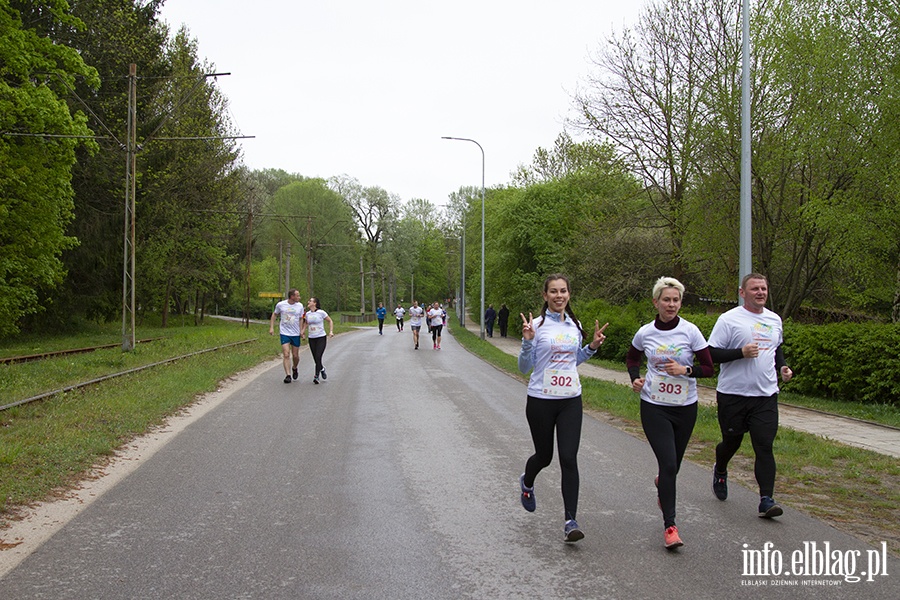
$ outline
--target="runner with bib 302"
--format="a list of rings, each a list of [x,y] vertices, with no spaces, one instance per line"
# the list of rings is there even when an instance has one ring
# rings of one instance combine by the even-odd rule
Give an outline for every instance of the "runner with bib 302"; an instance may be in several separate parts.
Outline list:
[[[568,279],[561,275],[551,275],[545,280],[543,290],[544,304],[537,322],[530,312],[527,320],[523,313],[523,339],[518,361],[519,370],[524,374],[531,372],[528,387],[526,413],[535,452],[526,462],[525,472],[519,478],[521,501],[526,510],[533,512],[536,506],[533,486],[536,476],[553,461],[555,433],[562,475],[562,490],[565,510],[564,541],[573,543],[585,537],[576,520],[579,486],[577,455],[580,442],[583,413],[580,381],[576,366],[596,353],[605,338],[603,332],[608,324],[601,327],[595,320],[595,331],[590,343],[582,346],[586,334],[569,306],[570,290]]]

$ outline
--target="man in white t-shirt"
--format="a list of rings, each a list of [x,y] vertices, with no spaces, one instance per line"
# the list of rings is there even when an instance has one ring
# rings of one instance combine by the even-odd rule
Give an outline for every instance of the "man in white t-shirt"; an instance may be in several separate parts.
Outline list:
[[[288,299],[277,303],[270,319],[270,335],[274,335],[274,327],[276,316],[280,316],[280,338],[283,355],[283,366],[285,374],[284,383],[290,383],[298,378],[299,352],[301,342],[300,333],[301,321],[305,311],[299,300],[299,291],[291,288],[288,292]]]
[[[714,361],[721,364],[717,388],[718,418],[723,440],[716,446],[716,463],[713,468],[713,492],[721,500],[727,499],[727,464],[741,446],[744,434],[749,432],[755,454],[755,473],[760,493],[759,517],[770,518],[782,515],[784,510],[773,499],[776,470],[773,448],[778,426],[778,374],[785,383],[792,378],[793,373],[786,363],[783,354],[783,326],[781,318],[775,313],[765,308],[768,295],[768,283],[766,277],[757,273],[751,273],[743,278],[739,293],[745,303],[720,315],[709,338],[710,352]]]
[[[418,301],[414,299],[412,305],[409,310],[409,321],[413,335],[414,347],[417,350],[419,346],[419,336],[423,317],[425,313],[424,309],[418,305]]]
[[[404,325],[404,316],[406,312],[404,308],[400,305],[399,303],[393,312],[396,318],[397,324],[397,328],[398,332],[402,332]]]

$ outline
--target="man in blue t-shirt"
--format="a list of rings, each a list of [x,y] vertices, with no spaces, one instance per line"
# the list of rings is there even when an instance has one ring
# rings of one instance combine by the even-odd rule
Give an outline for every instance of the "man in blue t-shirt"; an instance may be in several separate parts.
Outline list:
[[[378,320],[378,324],[379,334],[383,336],[383,328],[384,322],[386,315],[386,309],[380,301],[376,310],[376,315]]]

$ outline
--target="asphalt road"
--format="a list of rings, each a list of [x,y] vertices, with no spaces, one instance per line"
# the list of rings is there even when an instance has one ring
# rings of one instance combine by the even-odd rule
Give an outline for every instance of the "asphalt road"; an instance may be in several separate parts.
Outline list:
[[[576,544],[562,543],[563,512],[557,464],[541,473],[536,482],[537,512],[528,514],[519,505],[517,480],[532,449],[524,415],[525,385],[471,356],[446,335],[440,352],[426,342],[413,351],[410,334],[386,326],[383,337],[370,328],[330,339],[325,355],[328,381],[313,386],[311,357],[301,354],[300,380],[285,386],[280,365],[274,366],[197,420],[76,517],[0,581],[0,599],[162,598],[411,599],[438,598],[891,598],[900,598],[899,562],[890,556],[881,564],[882,551],[787,507],[782,518],[769,521],[756,517],[757,496],[751,491],[733,483],[728,501],[720,503],[711,493],[709,468],[685,463],[679,478],[678,524],[686,545],[673,553],[662,548],[662,523],[654,493],[655,459],[646,443],[588,416],[585,421],[579,460],[582,481],[579,519],[587,538]],[[752,557],[766,563],[770,572],[748,564]],[[817,575],[824,561],[837,576]]]

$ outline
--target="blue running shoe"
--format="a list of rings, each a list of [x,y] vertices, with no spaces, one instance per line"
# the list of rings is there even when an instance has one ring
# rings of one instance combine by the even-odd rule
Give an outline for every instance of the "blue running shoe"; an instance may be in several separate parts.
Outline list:
[[[762,496],[760,500],[758,516],[761,518],[771,518],[781,516],[783,513],[783,509],[775,502],[773,498],[766,496]]]
[[[523,473],[519,478],[521,493],[521,502],[526,511],[534,512],[536,508],[536,501],[533,488],[527,488],[524,483],[525,474]]]
[[[323,380],[327,380],[327,375],[325,371],[324,367],[323,367],[320,373],[320,375]]]
[[[576,542],[584,538],[584,534],[579,527],[577,523],[573,518],[565,522],[564,531],[564,541],[568,543]]]

